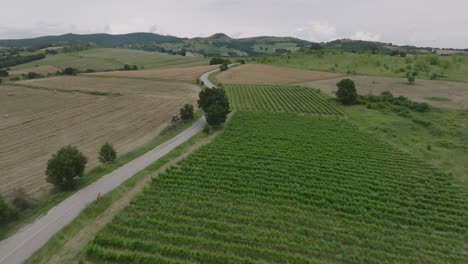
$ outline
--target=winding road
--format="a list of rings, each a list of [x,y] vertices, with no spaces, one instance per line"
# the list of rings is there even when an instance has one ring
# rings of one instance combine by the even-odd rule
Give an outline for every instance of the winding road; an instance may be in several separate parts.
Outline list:
[[[32,223],[20,229],[16,233],[0,242],[0,264],[11,264],[22,263],[30,257],[35,251],[39,249],[56,233],[75,219],[85,207],[96,199],[98,194],[103,195],[112,190],[177,147],[185,142],[198,133],[204,128],[206,121],[203,116],[191,126],[173,138],[141,156],[101,178],[95,182],[77,192],[49,210],[46,214],[41,216]],[[199,79],[209,88],[215,87],[209,80],[209,75],[219,70],[214,70],[202,75]]]

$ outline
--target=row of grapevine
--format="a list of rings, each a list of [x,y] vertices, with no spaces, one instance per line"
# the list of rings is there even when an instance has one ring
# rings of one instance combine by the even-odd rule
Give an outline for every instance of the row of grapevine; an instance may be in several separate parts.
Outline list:
[[[283,112],[319,114],[322,115],[341,115],[342,113],[335,107],[329,103],[320,95],[312,89],[296,86],[253,85],[228,85],[226,88],[233,110],[250,111]]]
[[[465,246],[468,224],[468,212],[467,199],[449,176],[437,172],[421,161],[365,134],[342,119],[334,116],[299,115],[293,113],[237,112],[225,132],[211,144],[205,146],[152,181],[151,185],[101,230],[87,248],[87,261],[94,263],[170,263],[187,262],[210,263],[307,263],[333,262],[366,263],[468,263]]]

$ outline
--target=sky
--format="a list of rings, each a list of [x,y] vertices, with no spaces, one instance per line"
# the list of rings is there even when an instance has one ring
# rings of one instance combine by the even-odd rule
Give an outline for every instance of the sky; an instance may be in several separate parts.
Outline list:
[[[150,32],[181,37],[203,37],[222,32],[236,38],[264,35],[273,36],[290,36],[317,42],[323,42],[343,38],[388,42],[401,45],[409,45],[454,48],[468,48],[468,0],[447,0],[443,1],[427,0],[301,0],[164,0],[81,0],[77,1],[63,0],[24,0],[18,1],[0,0],[2,8],[0,19],[0,39],[24,38],[69,33],[85,34],[90,33],[101,33],[120,34],[134,32]]]

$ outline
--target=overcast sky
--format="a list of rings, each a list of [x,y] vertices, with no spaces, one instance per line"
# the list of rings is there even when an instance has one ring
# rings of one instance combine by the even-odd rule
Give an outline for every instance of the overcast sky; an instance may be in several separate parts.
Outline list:
[[[233,37],[246,37],[262,35],[292,36],[312,41],[328,41],[339,38],[347,38],[388,42],[421,46],[468,48],[468,0],[394,0],[390,1],[376,0],[164,0],[81,0],[77,1],[61,0],[24,0],[18,1],[0,0],[2,9],[0,17],[0,39],[35,37],[45,35],[55,35],[67,33],[106,33],[117,34],[133,32],[151,32],[186,37],[208,36],[218,32],[223,32]]]

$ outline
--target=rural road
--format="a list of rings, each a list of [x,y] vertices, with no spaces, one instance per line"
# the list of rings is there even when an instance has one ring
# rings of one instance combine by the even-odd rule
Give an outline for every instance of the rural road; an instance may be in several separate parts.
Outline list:
[[[0,264],[12,264],[21,263],[28,259],[34,252],[42,247],[54,234],[73,221],[88,204],[94,201],[97,197],[98,193],[102,195],[112,190],[177,147],[182,144],[202,130],[206,124],[206,120],[203,116],[190,127],[173,138],[125,165],[106,175],[97,181],[82,189],[52,208],[44,215],[35,220],[34,222],[24,227],[8,238],[0,241]],[[215,87],[208,79],[209,75],[218,70],[214,70],[203,75],[199,78],[207,87],[211,88]]]

